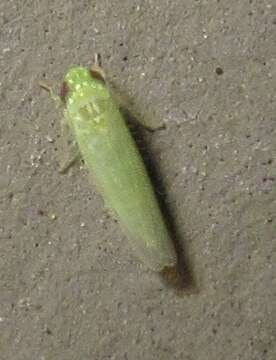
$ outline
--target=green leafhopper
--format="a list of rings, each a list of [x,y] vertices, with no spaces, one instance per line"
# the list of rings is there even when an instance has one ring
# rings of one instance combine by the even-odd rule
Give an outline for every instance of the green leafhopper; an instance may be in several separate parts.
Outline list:
[[[64,113],[65,119],[73,133],[83,159],[91,175],[97,189],[102,196],[106,205],[118,219],[129,240],[134,251],[139,259],[149,268],[155,271],[162,271],[168,268],[175,268],[177,261],[176,252],[163,218],[149,178],[140,154],[123,117],[105,82],[101,67],[94,67],[90,70],[83,67],[73,67],[66,73],[60,97],[64,100],[65,106]]]

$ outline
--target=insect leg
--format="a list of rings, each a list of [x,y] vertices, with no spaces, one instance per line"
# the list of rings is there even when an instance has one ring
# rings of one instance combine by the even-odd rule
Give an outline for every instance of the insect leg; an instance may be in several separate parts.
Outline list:
[[[81,158],[79,150],[70,130],[70,124],[65,111],[65,118],[61,122],[61,142],[60,147],[62,152],[68,154],[67,159],[60,159],[60,165],[59,172],[63,174],[67,172],[71,166],[72,166]],[[54,93],[53,89],[48,85],[43,82],[39,82],[39,86],[50,93],[50,97],[56,102],[57,107],[63,106],[62,99]]]
[[[69,168],[75,164],[80,158],[80,154],[79,152],[75,154],[75,156],[70,159],[66,160],[67,161],[62,164],[61,164],[59,169],[59,173],[64,174],[69,170]]]
[[[153,132],[158,130],[162,130],[166,128],[166,126],[163,122],[154,123],[149,119],[155,117],[148,114],[146,116],[141,114],[139,110],[135,108],[133,100],[121,89],[118,88],[115,84],[111,84],[111,88],[110,91],[115,102],[119,108],[123,116],[129,125],[130,124],[138,125],[140,126],[148,131]]]
[[[132,118],[130,114],[129,118],[137,124],[145,129],[150,132],[154,132],[159,130],[163,130],[166,129],[166,125],[163,123],[157,125],[147,124],[146,121],[141,121],[139,118],[133,117]]]
[[[39,86],[45,90],[49,93],[51,98],[54,100],[57,105],[57,107],[61,106],[62,104],[62,102],[59,96],[55,94],[53,90],[50,86],[43,82],[41,82],[40,81]]]
[[[59,172],[63,174],[67,172],[71,166],[73,166],[81,157],[76,141],[75,141],[72,133],[70,127],[69,121],[65,112],[65,117],[61,121],[61,137],[60,135],[61,142],[61,146],[60,146],[63,154],[67,154],[65,158],[61,159],[60,164]]]

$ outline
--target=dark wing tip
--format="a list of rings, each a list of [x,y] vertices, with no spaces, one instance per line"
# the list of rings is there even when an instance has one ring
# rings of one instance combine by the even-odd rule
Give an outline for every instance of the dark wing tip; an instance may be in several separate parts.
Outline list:
[[[159,274],[160,274],[162,280],[168,287],[172,288],[176,291],[179,296],[191,295],[192,294],[198,293],[198,290],[194,282],[188,275],[188,273],[186,273],[180,269],[178,265],[174,265],[172,266],[165,266]]]

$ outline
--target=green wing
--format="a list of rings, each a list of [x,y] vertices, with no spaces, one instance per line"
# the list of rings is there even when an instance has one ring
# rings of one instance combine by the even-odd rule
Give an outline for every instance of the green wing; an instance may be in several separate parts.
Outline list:
[[[111,97],[106,87],[99,81],[92,78],[92,83],[79,88],[77,93],[73,91],[67,102],[67,113],[82,155],[87,166],[106,204],[116,215],[126,233],[137,256],[150,268],[157,271],[161,270],[166,266],[173,266],[176,262],[175,251],[158,205],[152,186],[137,148],[125,123],[118,108]],[[85,96],[79,96],[81,90]]]

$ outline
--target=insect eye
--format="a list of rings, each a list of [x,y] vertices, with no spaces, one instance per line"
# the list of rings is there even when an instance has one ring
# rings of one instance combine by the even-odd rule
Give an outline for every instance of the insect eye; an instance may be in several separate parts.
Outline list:
[[[66,82],[64,81],[62,84],[60,91],[60,94],[59,95],[62,101],[66,102],[66,98],[69,92],[69,88]]]
[[[91,70],[90,68],[90,74],[92,77],[92,78],[102,81],[104,84],[105,80],[105,79],[103,75],[100,70],[92,68]]]

